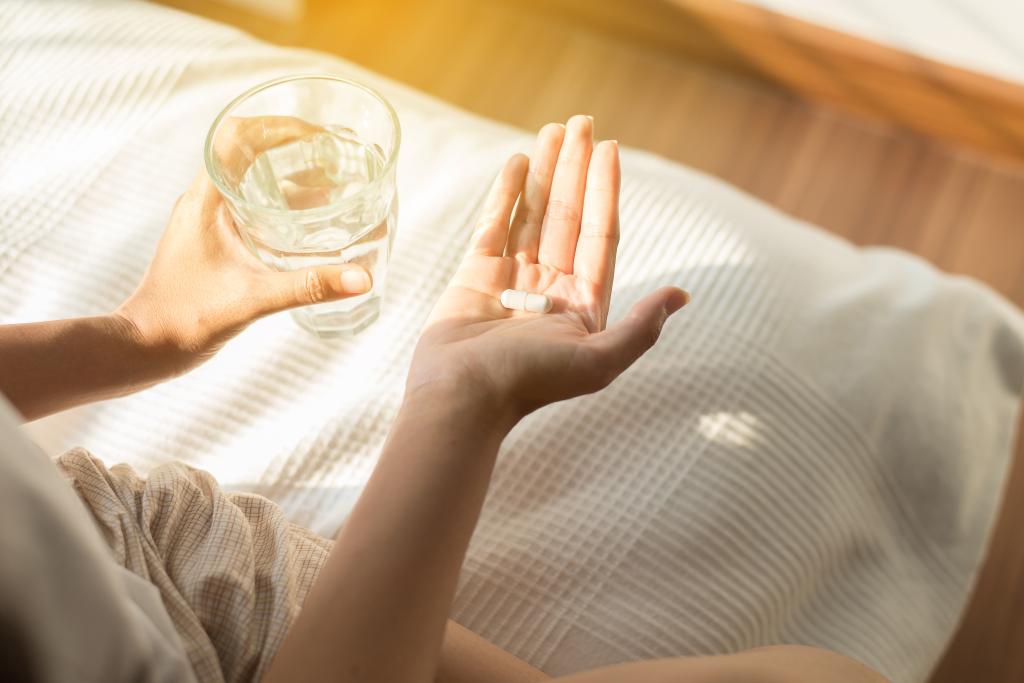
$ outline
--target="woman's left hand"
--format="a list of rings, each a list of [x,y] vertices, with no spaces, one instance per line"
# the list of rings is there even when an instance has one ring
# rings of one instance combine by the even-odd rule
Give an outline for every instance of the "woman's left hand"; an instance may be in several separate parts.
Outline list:
[[[688,302],[688,294],[676,287],[662,287],[636,303],[625,319],[606,329],[619,233],[618,211],[620,171],[617,143],[607,141],[593,146],[591,118],[575,115],[566,126],[551,123],[540,131],[532,159],[516,154],[506,164],[493,187],[462,264],[434,308],[415,353],[408,380],[409,393],[433,386],[478,395],[515,419],[543,405],[602,389],[653,345],[666,318]],[[505,288],[547,295],[554,304],[551,313],[539,314],[504,309],[498,298]]]
[[[154,258],[137,290],[117,310],[115,315],[125,320],[143,345],[171,357],[176,373],[184,372],[211,356],[228,340],[257,318],[286,309],[354,296],[367,292],[372,286],[370,274],[356,264],[328,265],[294,271],[278,272],[266,267],[242,242],[225,201],[205,172],[201,172],[186,193],[178,200]]]

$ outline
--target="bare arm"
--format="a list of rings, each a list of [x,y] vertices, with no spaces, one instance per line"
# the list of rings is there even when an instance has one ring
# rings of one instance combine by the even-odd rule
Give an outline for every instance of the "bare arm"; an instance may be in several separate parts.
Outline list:
[[[752,649],[729,655],[672,658],[635,662],[605,667],[555,678],[550,677],[459,626],[449,621],[436,683],[535,683],[542,680],[558,683],[728,683],[888,683],[887,679],[856,661],[823,649],[793,645],[779,645]]]
[[[753,649],[730,655],[665,659],[619,665],[552,679],[552,683],[824,683],[888,683],[887,679],[856,661],[828,651],[810,647],[785,645]]]
[[[446,629],[435,683],[532,683],[548,680],[550,677],[522,660],[499,648],[455,622],[449,619]]]
[[[131,325],[117,315],[0,326],[0,390],[29,420],[80,404],[113,397],[139,390],[165,379],[174,371],[162,362],[160,354],[151,353],[137,338]]]
[[[212,356],[227,341],[258,317],[297,306],[362,294],[371,286],[369,274],[358,265],[326,266],[288,272],[271,271],[243,246],[224,201],[203,171],[176,204],[155,255],[138,289],[112,314],[84,318],[0,326],[0,389],[29,420],[78,405],[131,393],[187,371]],[[252,155],[315,129],[293,118],[284,122],[292,125],[261,126],[261,119],[238,119],[225,143],[230,150],[243,150]],[[236,166],[247,161],[239,157],[228,161]]]
[[[82,404],[131,393],[185,372],[212,356],[224,343],[258,317],[297,306],[360,294],[370,287],[369,275],[359,265],[325,266],[294,272],[272,272],[246,250],[219,194],[203,172],[176,205],[154,259],[137,291],[114,313],[94,317],[0,326],[0,389],[29,420]]]
[[[501,440],[513,423],[513,417],[501,407],[452,386],[432,386],[411,392],[403,403],[374,474],[339,535],[334,548],[265,681],[316,681],[331,680],[416,682],[434,680],[443,634],[462,559],[481,507]]]
[[[674,287],[661,288],[637,303],[625,319],[605,330],[618,234],[619,162],[615,143],[593,145],[591,123],[584,117],[574,117],[566,127],[546,126],[540,133],[528,175],[526,157],[513,156],[497,179],[461,265],[433,311],[413,357],[404,400],[373,475],[340,533],[326,565],[264,680],[270,682],[327,680],[375,683],[428,683],[450,679],[459,683],[518,683],[545,678],[504,653],[477,657],[478,670],[452,662],[460,632],[444,632],[461,564],[479,515],[502,439],[520,418],[545,404],[602,389],[654,344],[667,317],[687,303],[687,294]],[[782,647],[720,657],[661,660],[592,671],[564,678],[573,683],[653,683],[685,680],[689,683],[799,683],[826,680],[842,683],[873,683],[882,680],[856,663],[818,649]],[[512,312],[499,305],[499,294],[507,288],[543,293],[555,302],[551,314]],[[487,650],[474,644],[468,648],[478,655]]]
[[[303,609],[270,668],[265,681],[366,681],[376,683],[429,683],[437,676],[443,635],[461,564],[480,512],[501,441],[522,416],[547,403],[601,389],[652,346],[667,316],[685,304],[687,295],[677,288],[662,288],[638,303],[628,318],[605,331],[618,226],[618,149],[612,142],[593,147],[591,122],[585,117],[574,117],[566,128],[549,125],[539,136],[534,173],[527,180],[527,159],[519,154],[510,160],[496,182],[460,268],[435,307],[414,355],[405,397],[375,471],[345,525]],[[553,313],[543,315],[510,311],[500,305],[498,296],[506,287],[544,293],[556,301]],[[512,222],[512,211],[527,183],[519,221]]]

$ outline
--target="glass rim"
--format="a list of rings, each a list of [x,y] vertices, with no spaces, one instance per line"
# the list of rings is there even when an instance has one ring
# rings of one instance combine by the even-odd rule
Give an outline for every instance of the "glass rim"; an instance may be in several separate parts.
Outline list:
[[[234,98],[224,107],[211,124],[204,145],[204,160],[207,174],[222,195],[241,205],[266,213],[281,215],[319,215],[362,198],[378,185],[389,173],[396,162],[401,142],[401,130],[398,115],[391,103],[375,89],[362,83],[343,77],[328,73],[306,73],[279,77],[256,85],[246,90]],[[213,144],[215,136],[221,124],[230,111],[246,100],[261,92],[282,84],[301,80],[324,80],[354,87],[363,91],[382,104],[392,125],[391,149],[378,177],[357,192],[332,204],[304,209],[283,209],[258,205],[251,202],[228,187],[221,176],[213,157]]]

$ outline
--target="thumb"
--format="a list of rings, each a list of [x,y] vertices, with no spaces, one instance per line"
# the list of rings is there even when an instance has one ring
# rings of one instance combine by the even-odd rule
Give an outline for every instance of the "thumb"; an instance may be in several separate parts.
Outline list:
[[[601,332],[594,334],[587,338],[587,343],[593,346],[600,357],[611,379],[619,375],[656,343],[666,319],[690,301],[690,294],[677,287],[662,287],[635,303],[629,312],[623,319]]]
[[[368,271],[360,265],[351,264],[317,266],[300,270],[270,273],[266,278],[263,294],[259,303],[260,315],[265,315],[301,306],[347,298],[367,293],[372,287],[372,279]]]

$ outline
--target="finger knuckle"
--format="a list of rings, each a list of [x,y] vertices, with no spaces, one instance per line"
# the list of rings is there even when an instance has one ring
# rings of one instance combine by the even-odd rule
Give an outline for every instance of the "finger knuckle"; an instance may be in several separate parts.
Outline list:
[[[619,236],[619,232],[617,224],[591,219],[586,219],[581,225],[581,237],[596,238],[611,240],[617,243]]]
[[[473,237],[477,239],[485,234],[500,222],[500,217],[499,212],[493,209],[489,209],[481,215],[474,228]]]
[[[539,166],[531,165],[528,170],[527,177],[527,185],[546,191],[550,185],[552,178],[552,169]]]
[[[650,348],[654,346],[660,337],[660,335],[664,321],[660,319],[647,328],[647,333],[645,338],[646,348]]]
[[[588,191],[598,195],[612,195],[618,191],[617,185],[605,177],[592,175],[588,177],[587,184]]]
[[[323,301],[326,297],[326,287],[322,276],[318,271],[310,270],[302,279],[301,286],[300,299],[308,303],[315,303]]]
[[[558,222],[572,224],[578,224],[580,220],[580,211],[575,203],[559,199],[553,199],[548,202],[547,213],[548,220]]]

